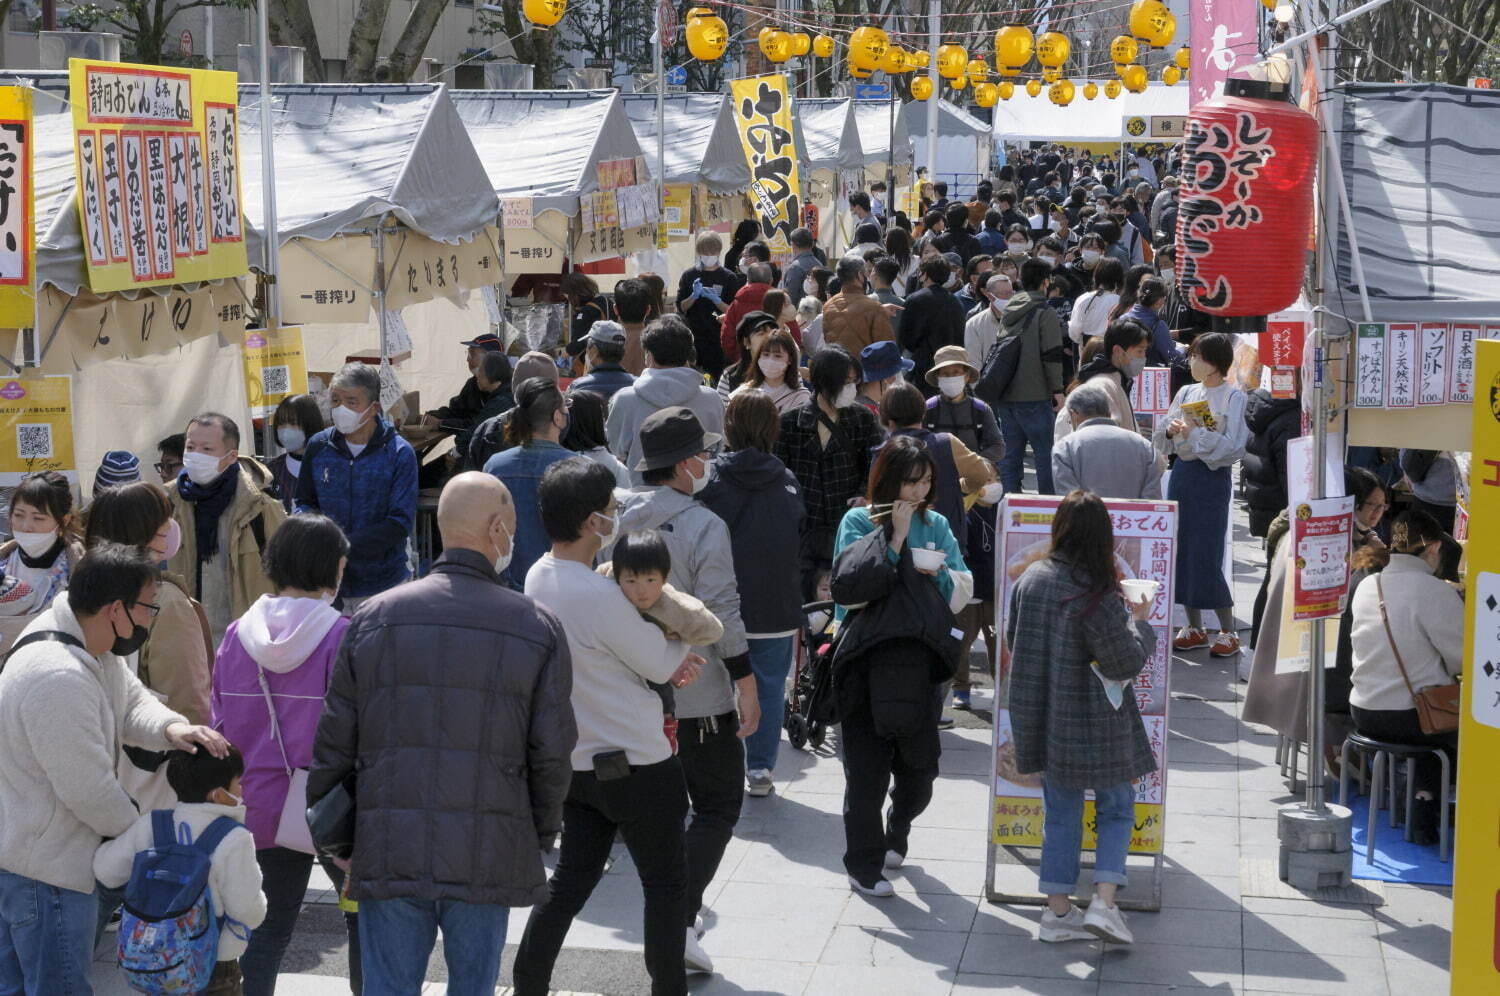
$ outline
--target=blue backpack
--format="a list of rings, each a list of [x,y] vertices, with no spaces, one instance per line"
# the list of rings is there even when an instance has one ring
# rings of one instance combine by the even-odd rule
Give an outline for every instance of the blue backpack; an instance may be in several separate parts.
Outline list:
[[[214,914],[208,884],[212,853],[228,834],[242,825],[228,817],[217,817],[196,841],[191,840],[191,831],[184,825],[179,840],[171,809],[152,811],[153,847],[136,855],[125,893],[118,945],[118,963],[130,988],[147,994],[196,993],[207,987],[216,964],[222,918]]]

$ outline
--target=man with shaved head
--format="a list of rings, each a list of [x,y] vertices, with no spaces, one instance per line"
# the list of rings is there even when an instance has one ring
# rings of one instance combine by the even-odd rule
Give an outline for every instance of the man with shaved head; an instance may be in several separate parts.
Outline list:
[[[449,985],[456,992],[492,992],[496,986],[510,908],[536,905],[549,897],[542,861],[561,829],[577,732],[570,702],[572,665],[566,636],[553,612],[497,581],[514,549],[516,514],[509,492],[497,477],[470,471],[450,479],[439,498],[438,525],[445,549],[428,576],[371,597],[355,611],[337,659],[318,729],[308,787],[309,805],[344,783],[355,793],[358,814],[348,894],[359,902],[364,980],[371,992],[419,991],[438,929],[443,933]]]

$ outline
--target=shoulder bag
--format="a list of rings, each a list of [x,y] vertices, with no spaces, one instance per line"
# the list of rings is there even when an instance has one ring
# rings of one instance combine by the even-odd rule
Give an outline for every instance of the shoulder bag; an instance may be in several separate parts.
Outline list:
[[[271,731],[277,743],[289,781],[289,788],[282,807],[274,839],[276,846],[309,854],[317,854],[310,829],[306,802],[309,771],[305,768],[292,768],[286,754],[277,716],[264,669],[257,663],[257,677],[270,715]]]
[[[1397,645],[1390,625],[1383,593],[1382,579],[1377,574],[1376,581],[1378,598],[1382,619],[1388,640],[1418,715],[1419,726],[1423,733],[1429,735],[1454,732],[1459,728],[1461,689],[1458,683],[1434,685],[1419,691],[1414,690]]]

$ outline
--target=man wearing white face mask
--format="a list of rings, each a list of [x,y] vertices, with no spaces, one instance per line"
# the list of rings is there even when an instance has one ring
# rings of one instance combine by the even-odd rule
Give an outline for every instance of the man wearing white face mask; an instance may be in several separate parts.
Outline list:
[[[272,493],[273,476],[268,468],[253,458],[239,455],[240,432],[235,422],[222,414],[207,411],[192,418],[187,426],[182,473],[168,490],[174,518],[180,528],[182,545],[169,564],[169,570],[185,579],[191,594],[202,604],[216,644],[231,621],[246,612],[255,600],[273,590],[262,569],[261,557],[267,542],[287,516],[282,504]]]
[[[999,337],[1004,309],[1013,293],[1013,283],[1008,275],[996,274],[989,277],[983,288],[989,306],[967,319],[964,332],[964,346],[969,362],[976,368],[982,370],[990,351]]]
[[[374,366],[352,362],[339,369],[330,382],[333,427],[320,432],[307,444],[296,496],[296,511],[320,511],[338,523],[350,541],[349,561],[339,593],[348,614],[364,599],[398,585],[409,577],[407,549],[414,525],[417,487],[417,462],[412,448],[381,415],[379,374]]]

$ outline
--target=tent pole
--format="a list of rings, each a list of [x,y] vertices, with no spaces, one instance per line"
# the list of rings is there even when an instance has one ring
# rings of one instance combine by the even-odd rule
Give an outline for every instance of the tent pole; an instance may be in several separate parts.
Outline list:
[[[657,14],[654,51],[653,55],[656,80],[656,100],[655,104],[658,165],[656,180],[656,194],[658,206],[657,225],[663,225],[665,216],[664,193],[665,159],[664,94],[665,81],[664,76],[664,28],[659,5]],[[659,240],[655,243],[659,249],[661,245]]]
[[[385,228],[383,218],[378,218],[373,233],[376,267],[375,293],[380,341],[380,359],[382,364],[386,362],[388,355],[388,318],[386,308],[387,276],[385,260]]]
[[[265,307],[263,326],[273,330],[280,327],[281,309],[278,279],[279,271],[278,219],[276,197],[272,106],[271,101],[269,39],[269,0],[259,0],[257,5],[258,23],[257,47],[259,84],[263,207],[263,288]],[[263,454],[270,460],[275,448],[275,433],[271,412],[263,418]],[[208,54],[211,65],[212,50]]]
[[[929,54],[928,77],[932,85],[932,93],[929,99],[927,110],[927,164],[929,180],[936,182],[936,162],[938,139],[938,102],[942,99],[938,74],[939,25],[942,0],[929,0],[928,10],[929,30]],[[920,206],[920,187],[918,183],[916,202]]]

